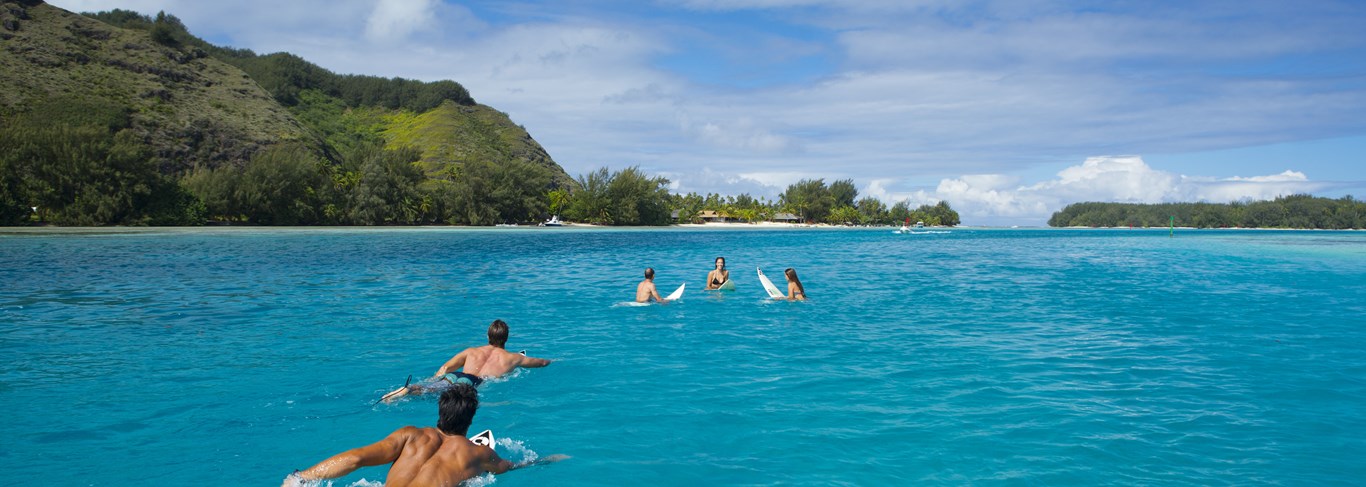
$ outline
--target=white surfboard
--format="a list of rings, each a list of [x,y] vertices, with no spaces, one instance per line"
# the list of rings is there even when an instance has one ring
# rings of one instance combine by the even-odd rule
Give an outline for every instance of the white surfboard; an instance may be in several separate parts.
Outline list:
[[[759,280],[771,299],[779,299],[786,298],[786,294],[781,291],[765,276],[760,268],[756,268]]]
[[[679,299],[683,294],[686,286],[686,282],[678,287],[675,291],[664,298],[671,301]]]
[[[495,441],[491,430],[484,430],[484,431],[470,438],[471,442],[477,445],[486,446],[490,448],[494,448]]]

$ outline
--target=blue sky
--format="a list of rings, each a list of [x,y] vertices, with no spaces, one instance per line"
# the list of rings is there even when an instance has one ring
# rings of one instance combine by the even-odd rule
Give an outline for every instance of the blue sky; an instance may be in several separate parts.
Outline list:
[[[863,195],[917,204],[948,200],[970,225],[1042,225],[1053,212],[1074,201],[1224,201],[1305,192],[1326,196],[1366,196],[1366,30],[1366,5],[1349,1],[1074,2],[1035,0],[932,0],[841,2],[824,0],[510,1],[381,0],[196,2],[185,0],[60,0],[51,3],[76,12],[125,8],[151,14],[163,10],[181,18],[193,32],[216,43],[267,52],[290,51],[336,72],[460,81],[478,101],[506,112],[529,131],[572,176],[603,166],[616,169],[633,165],[672,179],[675,190],[773,196],[802,178],[853,179]]]

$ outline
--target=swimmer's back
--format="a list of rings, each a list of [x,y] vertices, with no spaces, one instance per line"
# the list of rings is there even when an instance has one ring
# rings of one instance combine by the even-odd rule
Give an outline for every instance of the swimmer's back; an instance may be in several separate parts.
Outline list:
[[[490,448],[475,445],[463,436],[444,435],[434,428],[419,428],[408,426],[394,432],[390,439],[394,440],[394,447],[401,450],[398,459],[394,461],[385,481],[386,487],[429,486],[455,485],[462,481],[479,476],[486,472],[507,469],[498,467],[502,462]]]
[[[524,356],[509,352],[504,349],[488,345],[469,349],[463,369],[465,373],[487,378],[501,376],[513,370],[517,367]]]

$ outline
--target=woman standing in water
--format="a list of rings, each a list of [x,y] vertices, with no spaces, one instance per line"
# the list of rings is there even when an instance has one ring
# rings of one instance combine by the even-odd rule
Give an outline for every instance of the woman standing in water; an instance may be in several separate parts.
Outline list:
[[[786,278],[788,282],[788,294],[787,299],[795,301],[802,301],[806,300],[806,297],[803,286],[793,268],[787,268],[784,272]]]
[[[714,270],[710,271],[707,277],[707,281],[706,290],[714,290],[719,289],[729,281],[729,272],[725,267],[725,257],[717,257],[714,262],[715,266]]]

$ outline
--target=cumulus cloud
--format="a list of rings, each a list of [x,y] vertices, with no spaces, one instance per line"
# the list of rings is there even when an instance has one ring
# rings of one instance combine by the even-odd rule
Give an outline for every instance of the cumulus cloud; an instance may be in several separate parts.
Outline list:
[[[435,14],[436,0],[381,0],[376,3],[367,20],[365,30],[365,35],[368,40],[390,42],[406,38],[414,32],[433,28],[435,24]]]
[[[1057,179],[1036,184],[1022,189],[1026,191],[1052,195],[1063,199],[1147,203],[1158,202],[1170,197],[1178,188],[1179,176],[1152,169],[1139,156],[1105,156],[1088,158],[1082,165],[1069,167],[1057,173]]]
[[[944,179],[930,195],[951,202],[968,223],[991,224],[1013,223],[1037,225],[1044,223],[1053,213],[1072,203],[1088,201],[1109,202],[1148,203],[1203,201],[1220,203],[1241,200],[1262,200],[1290,194],[1313,192],[1328,187],[1327,183],[1311,181],[1303,173],[1288,171],[1273,175],[1244,177],[1236,176],[1222,178],[1180,175],[1151,168],[1139,156],[1100,156],[1086,159],[1081,165],[1068,167],[1057,173],[1057,178],[1028,185],[1016,185],[1016,178],[1000,175],[975,175]]]

